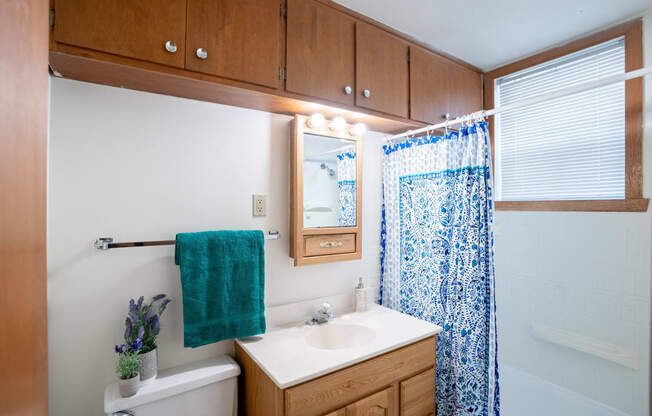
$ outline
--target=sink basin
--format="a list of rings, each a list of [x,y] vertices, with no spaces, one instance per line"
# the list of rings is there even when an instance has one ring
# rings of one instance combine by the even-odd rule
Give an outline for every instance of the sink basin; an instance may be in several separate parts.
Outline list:
[[[356,347],[364,345],[373,340],[376,336],[376,332],[372,329],[365,326],[353,324],[335,324],[331,323],[315,327],[311,333],[306,338],[307,343],[313,347],[320,349],[332,350]]]

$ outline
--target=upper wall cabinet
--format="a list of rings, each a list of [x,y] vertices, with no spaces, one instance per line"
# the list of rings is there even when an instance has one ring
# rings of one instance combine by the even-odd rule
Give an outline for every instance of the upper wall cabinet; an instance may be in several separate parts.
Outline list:
[[[355,21],[348,16],[314,0],[288,0],[287,19],[287,76],[286,87],[288,91],[350,105],[354,105],[355,71]]]
[[[408,117],[409,72],[408,65],[408,44],[404,41],[379,28],[363,22],[358,22],[356,32],[356,79],[357,83],[356,100],[356,105],[362,107],[402,117]]]
[[[56,23],[53,38],[58,42],[128,57],[182,68],[184,64],[186,25],[186,0],[56,0]]]
[[[438,123],[445,119],[447,113],[453,118],[482,109],[482,83],[481,74],[441,56],[432,53],[418,47],[411,46],[410,51],[410,85],[411,115],[412,119],[428,123]]]
[[[281,65],[281,51],[282,29],[281,0],[188,0],[188,19],[186,61],[186,69],[274,88],[280,87],[279,72]]]

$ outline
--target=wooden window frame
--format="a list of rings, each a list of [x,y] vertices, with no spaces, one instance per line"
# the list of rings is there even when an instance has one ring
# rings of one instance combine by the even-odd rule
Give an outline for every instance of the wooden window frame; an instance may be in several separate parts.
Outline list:
[[[546,211],[611,211],[646,212],[649,200],[643,196],[642,153],[643,123],[643,78],[636,78],[625,82],[625,103],[626,107],[625,124],[625,199],[591,200],[496,201],[495,210]],[[625,70],[629,72],[643,67],[642,20],[638,19],[548,50],[483,74],[484,86],[484,108],[493,108],[495,80],[507,75],[619,37],[625,37]],[[494,117],[490,116],[488,120],[491,136],[494,137]],[[492,155],[495,154],[494,141],[492,141]]]

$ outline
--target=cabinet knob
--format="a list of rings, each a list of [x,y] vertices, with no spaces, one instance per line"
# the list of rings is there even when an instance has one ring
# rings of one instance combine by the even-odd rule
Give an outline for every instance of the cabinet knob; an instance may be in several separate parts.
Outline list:
[[[371,95],[371,94],[370,90],[366,89],[364,90],[363,91],[363,95],[365,98],[369,98]]]
[[[203,48],[198,48],[196,51],[196,55],[198,58],[203,60],[207,58],[207,51]]]
[[[175,53],[177,50],[177,46],[176,42],[170,41],[166,41],[165,45],[165,49],[169,52],[171,53]]]
[[[352,87],[348,85],[344,87],[344,93],[347,95],[351,95],[352,93]]]

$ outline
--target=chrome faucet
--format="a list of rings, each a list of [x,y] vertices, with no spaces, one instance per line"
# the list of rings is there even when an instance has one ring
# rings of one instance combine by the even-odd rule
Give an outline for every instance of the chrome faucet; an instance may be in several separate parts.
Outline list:
[[[336,316],[334,314],[331,310],[332,306],[326,302],[321,305],[321,307],[315,313],[311,319],[306,322],[308,325],[317,325],[329,322]]]

